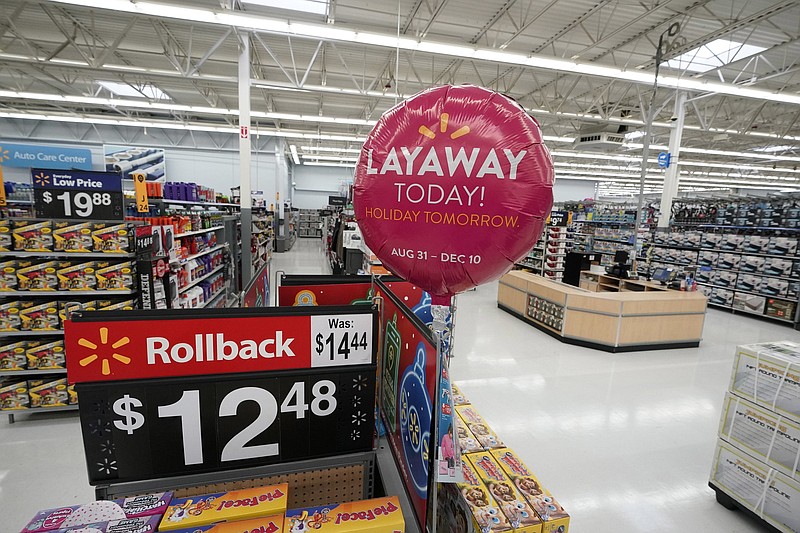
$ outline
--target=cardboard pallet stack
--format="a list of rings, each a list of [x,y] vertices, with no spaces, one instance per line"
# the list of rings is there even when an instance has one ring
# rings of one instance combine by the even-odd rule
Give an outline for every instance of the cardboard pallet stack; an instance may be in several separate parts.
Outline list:
[[[800,533],[800,343],[783,341],[738,346],[730,384],[724,400],[718,439],[709,484],[717,493],[717,501],[729,508],[739,508],[753,513],[780,531]]]

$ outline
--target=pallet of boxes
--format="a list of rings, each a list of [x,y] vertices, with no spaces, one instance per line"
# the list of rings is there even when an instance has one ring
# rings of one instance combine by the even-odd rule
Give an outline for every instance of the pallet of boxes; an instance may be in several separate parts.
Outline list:
[[[459,533],[490,533],[515,531],[529,533],[567,533],[570,517],[514,451],[507,447],[460,391],[457,386],[453,385],[453,396],[456,413],[455,421],[462,458],[463,482],[456,484],[439,484],[436,531]]]
[[[724,400],[718,439],[709,484],[715,491],[717,502],[730,509],[738,509],[756,516],[780,532],[800,532],[800,343],[781,341],[738,346],[730,384]]]

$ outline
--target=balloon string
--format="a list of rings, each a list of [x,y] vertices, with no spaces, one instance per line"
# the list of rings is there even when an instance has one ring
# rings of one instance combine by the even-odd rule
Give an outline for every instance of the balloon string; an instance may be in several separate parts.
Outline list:
[[[398,0],[397,30],[396,56],[395,73],[394,86],[395,84],[395,97],[394,102],[396,106],[399,99],[399,61],[400,49],[399,45],[400,33],[401,5],[401,0]]]

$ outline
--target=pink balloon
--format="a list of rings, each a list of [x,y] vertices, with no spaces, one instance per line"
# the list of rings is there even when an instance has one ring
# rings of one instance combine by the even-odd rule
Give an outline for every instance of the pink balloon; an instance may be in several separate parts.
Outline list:
[[[362,149],[355,174],[354,191],[355,215],[366,243],[389,270],[438,297],[447,297],[502,276],[533,247],[552,208],[553,165],[550,153],[543,143],[539,125],[517,103],[498,93],[476,86],[441,86],[424,91],[397,105],[384,114],[370,133]]]

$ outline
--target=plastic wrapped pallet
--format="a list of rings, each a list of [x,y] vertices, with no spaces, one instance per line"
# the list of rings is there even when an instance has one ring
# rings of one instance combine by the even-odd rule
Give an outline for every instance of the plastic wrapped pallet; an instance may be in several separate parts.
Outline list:
[[[800,420],[800,344],[788,341],[744,345],[737,348],[729,390],[739,396],[795,420]]]

